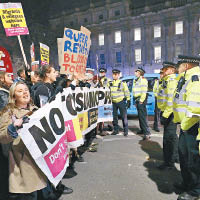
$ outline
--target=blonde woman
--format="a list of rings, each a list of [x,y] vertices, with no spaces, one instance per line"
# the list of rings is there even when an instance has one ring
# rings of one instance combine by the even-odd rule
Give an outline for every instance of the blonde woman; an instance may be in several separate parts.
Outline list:
[[[8,105],[1,111],[0,116],[0,143],[6,144],[10,144],[9,157],[9,189],[10,195],[9,200],[17,199],[18,200],[37,200],[37,191],[43,189],[46,185],[47,180],[39,168],[38,168],[18,134],[17,130],[22,126],[24,117],[29,114],[33,111],[35,107],[31,105],[30,95],[29,90],[26,84],[22,82],[17,82],[11,86],[10,90],[9,101]]]

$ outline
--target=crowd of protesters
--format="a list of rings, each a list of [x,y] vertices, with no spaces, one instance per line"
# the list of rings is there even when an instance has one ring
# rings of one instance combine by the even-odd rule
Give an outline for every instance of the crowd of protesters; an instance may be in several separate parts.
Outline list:
[[[0,159],[1,163],[0,168],[0,178],[1,183],[4,183],[0,189],[0,200],[55,200],[60,198],[62,194],[69,194],[74,191],[60,182],[55,189],[36,164],[26,147],[18,135],[17,130],[21,128],[23,123],[28,123],[28,116],[30,115],[48,102],[53,101],[58,93],[63,91],[64,88],[70,87],[74,90],[76,86],[85,87],[97,87],[98,85],[97,77],[95,77],[90,73],[86,73],[85,80],[79,80],[77,77],[64,75],[60,75],[59,71],[59,67],[55,68],[49,65],[45,65],[37,71],[28,71],[22,68],[17,71],[17,78],[13,80],[9,73],[0,71],[0,144],[1,142],[0,150]],[[85,144],[81,147],[77,149],[72,149],[70,154],[71,156],[70,169],[74,168],[73,162],[76,161],[81,162],[85,161],[81,155],[84,151],[97,152],[97,143],[92,142],[98,132],[96,128],[85,136]]]

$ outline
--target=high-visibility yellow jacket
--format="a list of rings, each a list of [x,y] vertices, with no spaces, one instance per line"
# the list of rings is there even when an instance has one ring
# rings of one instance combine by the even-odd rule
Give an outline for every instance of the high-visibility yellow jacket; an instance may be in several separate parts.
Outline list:
[[[122,80],[114,80],[109,83],[111,92],[112,102],[114,103],[118,103],[122,101],[124,99],[126,99],[128,102],[130,99],[130,93],[128,87],[126,83],[121,81]]]
[[[187,80],[185,80],[185,72],[184,72],[180,74],[179,74],[176,79],[177,79],[177,85],[176,89],[174,93],[173,102],[173,111],[174,117],[173,122],[176,123],[180,123],[185,115],[186,109],[186,103],[183,99],[184,89],[186,86],[186,84],[185,84]]]
[[[154,83],[153,90],[154,96],[157,97],[159,90],[159,80],[157,78]]]
[[[139,77],[139,78],[134,80],[133,83],[133,87],[132,92],[133,90],[133,96],[138,99],[139,99],[140,102],[144,102],[146,98],[148,89],[148,83],[147,79],[143,77]]]
[[[186,104],[186,111],[181,121],[181,128],[184,132],[185,131],[189,129],[195,124],[199,121],[200,117],[200,90],[199,92],[200,84],[200,67],[198,66],[188,70],[187,71],[185,74],[185,79],[187,80],[182,89],[182,92],[180,96],[182,95],[183,102],[187,103]]]
[[[164,111],[164,109],[163,109],[165,105],[166,101],[166,97],[164,93],[164,89],[167,87],[167,83],[166,78],[168,77],[165,77],[161,79],[160,82],[158,91],[157,96],[157,104],[158,108],[162,111]]]
[[[162,110],[163,108],[163,111],[162,116],[166,118],[168,118],[173,112],[173,99],[174,93],[176,89],[177,85],[177,81],[176,76],[175,74],[173,74],[166,76],[166,78],[167,84],[165,89],[164,87],[165,104],[164,102],[163,106]]]
[[[102,77],[104,78],[100,78],[102,79],[100,80],[103,87],[109,87],[110,85],[109,84],[111,80],[112,79],[110,79],[106,77]]]

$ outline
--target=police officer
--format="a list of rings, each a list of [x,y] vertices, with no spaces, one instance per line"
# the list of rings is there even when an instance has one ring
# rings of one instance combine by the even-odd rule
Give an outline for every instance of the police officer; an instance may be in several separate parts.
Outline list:
[[[113,122],[114,130],[112,134],[113,135],[115,135],[119,133],[118,120],[118,109],[119,109],[123,124],[124,132],[124,136],[128,136],[128,127],[127,112],[127,108],[130,108],[130,93],[128,87],[126,83],[119,80],[120,75],[120,71],[117,69],[113,69],[112,74],[113,72],[113,81],[110,82],[110,86],[112,99],[113,107]]]
[[[148,81],[144,78],[145,70],[139,67],[135,72],[135,76],[138,77],[134,80],[133,85],[133,96],[135,100],[136,106],[138,113],[140,129],[142,129],[137,133],[140,134],[144,134],[143,140],[149,140],[150,138],[150,130],[147,121],[147,113],[146,106],[147,100],[148,94],[147,96],[148,86]]]
[[[181,173],[183,180],[181,184],[175,186],[180,188],[184,190],[185,192],[179,195],[178,200],[200,200],[200,160],[198,143],[197,139],[198,134],[200,110],[200,95],[199,91],[200,85],[200,69],[199,65],[200,61],[200,57],[194,57],[179,55],[178,58],[178,71],[180,75],[174,98],[174,102],[173,106],[175,115],[175,121],[181,123],[181,130],[179,138],[179,144],[178,146],[180,163]]]
[[[109,87],[109,82],[112,80],[106,77],[107,69],[103,68],[100,68],[99,71],[100,81],[102,86],[105,87]]]
[[[160,132],[159,128],[158,128],[160,116],[160,109],[158,107],[157,102],[157,98],[159,90],[160,86],[161,87],[162,84],[163,72],[161,68],[160,73],[160,79],[155,79],[154,85],[153,87],[153,91],[155,98],[155,104],[154,115],[154,119],[153,130],[157,131],[155,132]]]
[[[160,170],[167,169],[171,169],[175,168],[175,164],[174,166],[175,161],[178,161],[178,138],[176,133],[177,127],[177,123],[176,125],[173,121],[174,116],[173,115],[173,95],[177,85],[176,72],[176,64],[169,62],[164,62],[163,65],[163,72],[165,77],[166,85],[164,85],[163,90],[164,88],[164,92],[163,97],[164,95],[165,99],[163,107],[163,111],[161,114],[161,123],[164,127],[163,142],[163,156],[164,162],[158,167]]]

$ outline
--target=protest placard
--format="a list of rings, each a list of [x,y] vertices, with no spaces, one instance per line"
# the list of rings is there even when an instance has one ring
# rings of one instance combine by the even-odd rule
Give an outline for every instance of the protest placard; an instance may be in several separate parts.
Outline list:
[[[79,31],[67,28],[64,29],[64,36],[62,42],[62,48],[61,53],[62,51],[61,64],[61,73],[64,74],[76,74],[79,78],[84,77],[90,47],[91,43],[90,35],[90,31],[84,27],[81,27],[81,31]]]
[[[51,182],[56,186],[60,181],[64,175],[69,162],[69,148],[75,148],[83,144],[83,136],[96,127],[98,122],[99,102],[103,108],[103,103],[107,106],[111,106],[111,101],[109,89],[95,88],[90,89],[88,88],[76,88],[75,90],[71,90],[71,88],[67,88],[61,93],[57,94],[55,100],[50,103],[48,103],[33,114],[30,117],[29,123],[24,124],[19,134],[34,160],[38,166]],[[106,114],[101,115],[101,121],[107,121],[112,120],[111,113],[108,118],[107,118]],[[104,108],[103,112],[106,113]],[[105,120],[103,116],[106,116]]]
[[[3,25],[7,36],[11,36],[24,35],[29,34],[28,28],[27,27],[26,22],[21,4],[22,3],[0,3],[0,13]]]
[[[41,61],[41,65],[44,65],[49,64],[49,47],[47,45],[40,43],[40,51]]]
[[[57,42],[58,52],[58,63],[60,67],[62,64],[62,50],[63,38],[57,38]]]

